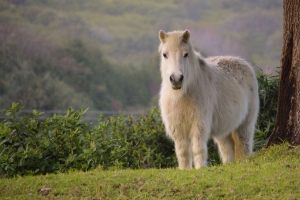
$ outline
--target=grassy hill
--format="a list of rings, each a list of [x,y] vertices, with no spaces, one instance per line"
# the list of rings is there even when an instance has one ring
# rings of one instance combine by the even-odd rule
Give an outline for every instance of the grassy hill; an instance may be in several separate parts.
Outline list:
[[[9,18],[33,26],[34,30],[60,45],[65,39],[76,38],[83,38],[96,43],[102,49],[104,56],[118,65],[131,64],[142,64],[153,56],[156,52],[158,43],[157,34],[160,29],[168,31],[179,29],[188,29],[192,30],[193,41],[198,49],[210,55],[221,54],[237,54],[245,57],[258,66],[262,68],[269,66],[274,67],[278,65],[281,48],[282,22],[282,2],[278,0],[256,1],[246,1],[236,0],[232,1],[226,0],[221,2],[216,0],[208,1],[192,0],[184,3],[176,0],[171,0],[160,2],[153,0],[138,2],[127,0],[121,2],[114,0],[107,0],[73,1],[69,0],[57,1],[15,0],[16,4],[1,3],[9,7],[5,11]]]
[[[91,0],[87,1],[75,0],[1,0],[0,5],[0,58],[0,72],[5,78],[0,86],[0,102],[5,108],[13,101],[17,101],[29,108],[44,109],[65,109],[69,106],[77,108],[82,107],[86,108],[112,110],[127,109],[131,110],[144,109],[156,103],[156,98],[160,82],[158,63],[157,47],[159,42],[157,34],[160,29],[167,31],[178,29],[190,29],[192,36],[192,42],[196,48],[208,56],[229,54],[242,56],[254,65],[270,72],[279,67],[282,41],[282,2],[278,0],[253,1],[231,0],[220,1],[216,0],[206,1],[191,0],[187,2],[175,0],[160,1],[152,0],[140,2],[127,0],[120,2],[116,0]],[[26,86],[14,91],[19,85]],[[29,80],[36,80],[32,84]]]
[[[43,176],[34,176],[18,177],[7,179],[1,179],[0,184],[0,193],[1,199],[72,199],[76,198],[87,199],[299,199],[300,195],[299,191],[300,177],[299,169],[300,165],[299,159],[300,153],[300,148],[285,145],[271,147],[270,149],[263,149],[247,159],[243,161],[231,164],[209,167],[198,170],[156,169],[140,170],[113,170],[103,171],[100,167],[96,170],[88,172],[70,172],[66,174],[50,174]]]

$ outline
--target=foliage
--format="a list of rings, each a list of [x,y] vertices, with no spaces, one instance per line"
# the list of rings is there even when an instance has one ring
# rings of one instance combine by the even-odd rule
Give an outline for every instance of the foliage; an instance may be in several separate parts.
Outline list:
[[[114,168],[129,168],[133,169],[150,168],[165,168],[178,166],[177,165],[173,144],[166,136],[159,111],[154,108],[146,114],[137,119],[132,116],[120,115],[113,117],[100,116],[99,123],[92,127],[87,123],[83,121],[84,110],[76,111],[70,108],[65,115],[55,115],[43,121],[38,118],[44,114],[34,110],[31,115],[21,115],[19,111],[23,108],[16,103],[13,103],[11,108],[5,110],[6,119],[0,125],[0,172],[1,176],[7,176],[33,174],[42,174],[54,172],[63,172],[73,169],[82,170],[84,171],[96,168],[100,165],[103,169]],[[258,79],[260,91],[259,95],[260,99],[260,112],[256,128],[254,150],[259,150],[265,145],[274,125],[277,103],[279,81],[277,76],[268,76],[262,73],[258,73]],[[211,140],[208,145],[209,151],[209,163],[212,165],[220,163],[216,147]]]
[[[166,136],[162,122],[158,110],[154,108],[147,114],[142,116],[138,119],[121,114],[115,117],[107,117],[101,116],[98,124],[92,128],[86,123],[82,122],[82,117],[85,112],[81,110],[77,112],[70,108],[64,116],[56,115],[43,121],[37,118],[43,114],[33,110],[32,114],[28,116],[18,114],[22,107],[15,103],[13,103],[11,108],[5,110],[6,119],[0,125],[0,139],[1,143],[0,150],[0,175],[5,176],[32,174],[42,174],[54,172],[63,172],[73,169],[81,170],[85,171],[100,166],[104,169],[113,167],[138,169],[143,168],[162,168],[175,167],[177,163],[172,141]],[[219,162],[214,144],[210,142],[210,160],[211,164]]]
[[[278,75],[267,75],[262,72],[262,70],[260,70],[257,76],[259,87],[260,110],[257,123],[256,125],[255,138],[254,150],[258,150],[262,148],[263,146],[267,144],[268,140],[269,137],[273,129],[275,121],[275,119],[277,111],[278,95],[279,91],[279,79]]]
[[[48,109],[87,108],[105,110],[133,110],[149,108],[158,91],[160,80],[158,65],[157,48],[159,42],[157,34],[160,29],[168,31],[182,29],[189,29],[192,33],[192,44],[202,52],[209,56],[227,54],[240,56],[259,67],[275,66],[280,59],[282,28],[282,1],[278,0],[251,1],[233,0],[213,0],[209,1],[199,0],[190,0],[186,2],[175,0],[167,0],[159,2],[152,0],[140,2],[129,0],[123,0],[119,2],[115,0],[91,0],[87,1],[77,0],[5,0],[0,2],[0,73],[4,78],[0,80],[0,101],[1,109],[9,107],[11,102],[18,102],[28,109]]]
[[[1,176],[6,176],[32,174],[42,174],[54,172],[64,172],[71,169],[84,170],[84,171],[95,168],[100,165],[105,169],[112,167],[123,168],[150,168],[174,167],[176,162],[172,142],[166,138],[158,111],[154,109],[146,115],[135,121],[132,116],[127,116],[120,114],[119,116],[106,118],[102,115],[98,124],[92,128],[87,123],[83,122],[82,117],[85,112],[81,110],[77,112],[70,108],[64,116],[56,115],[43,121],[39,120],[38,117],[43,114],[33,110],[32,114],[28,116],[18,114],[22,107],[15,103],[13,103],[11,108],[5,110],[6,119],[0,125],[0,172]]]
[[[26,106],[27,110],[32,108],[45,110],[58,109],[65,109],[72,107],[77,109],[83,107],[105,110],[118,110],[122,108],[140,107],[145,107],[149,105],[152,95],[151,90],[154,81],[158,75],[154,73],[147,74],[149,71],[146,64],[145,69],[132,70],[122,70],[115,67],[104,59],[100,50],[86,41],[79,39],[70,40],[62,47],[55,47],[49,44],[46,38],[35,39],[36,35],[28,32],[27,28],[20,25],[13,26],[5,23],[0,28],[0,41],[4,39],[0,51],[0,72],[4,77],[0,82],[0,103],[4,108],[9,106],[9,103],[16,101]],[[155,84],[159,86],[159,81]],[[11,32],[15,34],[7,34]]]

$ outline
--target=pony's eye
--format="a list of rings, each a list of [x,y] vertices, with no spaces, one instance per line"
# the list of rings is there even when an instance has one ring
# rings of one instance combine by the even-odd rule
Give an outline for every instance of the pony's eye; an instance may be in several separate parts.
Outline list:
[[[188,53],[185,53],[184,56],[184,58],[188,57]]]
[[[165,53],[163,53],[163,57],[167,59],[167,54]]]

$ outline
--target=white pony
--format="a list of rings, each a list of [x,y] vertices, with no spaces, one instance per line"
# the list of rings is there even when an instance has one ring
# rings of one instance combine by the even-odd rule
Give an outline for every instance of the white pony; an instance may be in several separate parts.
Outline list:
[[[167,33],[163,31],[158,32],[161,43],[159,47],[159,51],[161,55],[161,73],[162,81],[159,101],[161,112],[167,135],[174,139],[176,154],[179,165],[179,169],[187,169],[192,168],[192,164],[197,169],[207,164],[207,143],[209,138],[212,137],[218,146],[220,155],[223,163],[231,162],[237,159],[241,159],[252,153],[254,130],[259,108],[258,85],[254,70],[247,62],[240,58],[236,57],[225,56],[204,58],[194,50],[189,42],[190,36],[190,32],[187,30],[183,31],[176,31]]]

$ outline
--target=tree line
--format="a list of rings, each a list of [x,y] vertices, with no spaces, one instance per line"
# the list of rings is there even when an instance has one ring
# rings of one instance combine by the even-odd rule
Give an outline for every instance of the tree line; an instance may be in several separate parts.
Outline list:
[[[115,66],[104,59],[99,48],[83,39],[70,39],[60,46],[53,45],[44,37],[36,33],[32,29],[17,23],[8,23],[2,22],[0,25],[0,73],[2,77],[0,87],[0,104],[2,109],[8,106],[13,102],[19,102],[28,109],[32,108],[46,110],[52,109],[85,108],[108,110],[132,109],[148,107],[159,86],[159,72],[157,67],[156,69],[150,61],[139,69],[131,67],[123,68]]]

